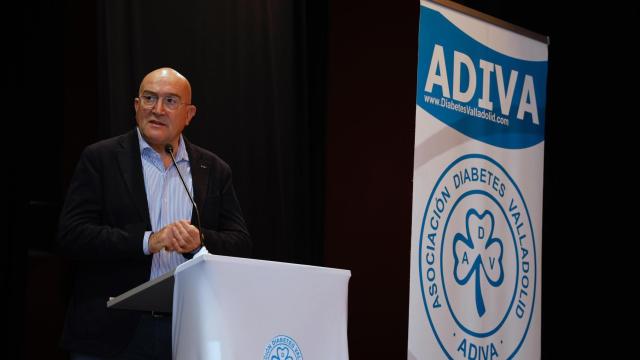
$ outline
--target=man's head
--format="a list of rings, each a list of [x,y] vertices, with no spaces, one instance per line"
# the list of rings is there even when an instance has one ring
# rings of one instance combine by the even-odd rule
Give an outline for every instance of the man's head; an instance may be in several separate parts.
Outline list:
[[[196,112],[196,106],[191,104],[191,87],[188,80],[178,72],[170,68],[161,68],[151,72],[144,77],[139,87],[139,96],[135,98],[134,105],[136,112],[136,121],[144,138],[154,149],[162,154],[165,144],[171,143],[177,150],[180,135],[185,127],[190,123]]]

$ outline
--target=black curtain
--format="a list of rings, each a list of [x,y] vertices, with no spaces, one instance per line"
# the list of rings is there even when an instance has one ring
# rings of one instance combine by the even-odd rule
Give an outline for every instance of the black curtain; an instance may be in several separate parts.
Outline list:
[[[225,0],[219,1],[196,0],[178,3],[171,1],[119,1],[103,0],[97,2],[97,98],[95,119],[98,138],[105,138],[125,132],[135,126],[133,103],[141,78],[153,69],[166,66],[176,69],[190,80],[193,90],[193,101],[198,110],[194,120],[184,133],[191,141],[215,152],[233,168],[236,190],[254,241],[254,256],[258,258],[313,264],[322,264],[323,165],[324,139],[323,101],[325,10],[320,2],[290,0],[286,1]]]

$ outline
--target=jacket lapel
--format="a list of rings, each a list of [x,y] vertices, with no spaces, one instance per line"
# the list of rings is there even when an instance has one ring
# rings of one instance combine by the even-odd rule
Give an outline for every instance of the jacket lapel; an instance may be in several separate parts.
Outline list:
[[[200,211],[202,211],[202,207],[208,190],[209,165],[200,152],[188,142],[184,136],[185,142],[185,147],[186,147],[190,162],[191,172],[194,195],[194,200]],[[195,210],[192,215],[192,223],[193,225],[195,220],[197,222]]]
[[[144,181],[144,177],[142,169],[141,158],[136,128],[121,138],[120,143],[121,147],[118,153],[118,161],[121,173],[130,193],[129,194],[140,214],[150,228],[150,223],[149,212]]]

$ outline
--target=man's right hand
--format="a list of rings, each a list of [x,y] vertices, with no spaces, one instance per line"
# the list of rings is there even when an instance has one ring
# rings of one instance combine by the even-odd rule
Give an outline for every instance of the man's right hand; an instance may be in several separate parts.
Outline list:
[[[186,220],[180,220],[164,227],[159,231],[151,234],[149,238],[149,251],[152,253],[156,253],[160,251],[164,248],[167,251],[174,251],[184,253],[192,251],[200,245],[200,236],[196,227],[190,224],[190,222]]]

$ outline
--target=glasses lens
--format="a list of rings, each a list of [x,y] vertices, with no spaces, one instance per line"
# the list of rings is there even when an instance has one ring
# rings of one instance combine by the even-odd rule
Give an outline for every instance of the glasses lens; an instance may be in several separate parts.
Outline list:
[[[145,94],[140,97],[143,106],[147,108],[150,108],[156,105],[158,99],[157,96]]]
[[[174,96],[167,96],[163,98],[163,106],[171,110],[175,110],[180,104],[180,102],[178,98]]]

